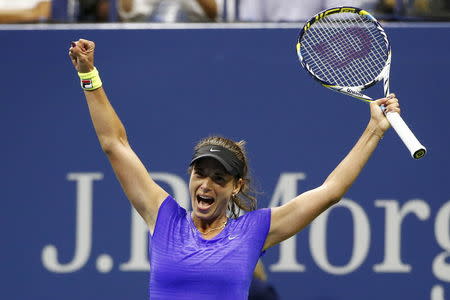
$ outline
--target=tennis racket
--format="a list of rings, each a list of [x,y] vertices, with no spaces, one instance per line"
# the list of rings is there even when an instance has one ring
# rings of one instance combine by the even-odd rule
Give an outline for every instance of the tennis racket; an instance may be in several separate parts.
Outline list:
[[[301,29],[296,47],[298,56],[301,64],[313,78],[317,80],[324,86],[335,91],[369,102],[373,101],[372,98],[362,93],[362,91],[382,80],[384,84],[384,96],[386,97],[390,94],[389,87],[389,78],[391,59],[391,47],[387,35],[378,21],[366,11],[355,7],[337,7],[320,12],[309,20]],[[398,113],[394,112],[387,112],[386,116],[392,126],[398,134],[410,152],[413,158],[418,159],[426,155],[426,149],[417,139]]]

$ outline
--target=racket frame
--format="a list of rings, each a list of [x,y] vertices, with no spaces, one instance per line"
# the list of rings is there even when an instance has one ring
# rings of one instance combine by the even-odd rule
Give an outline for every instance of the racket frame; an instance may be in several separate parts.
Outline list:
[[[314,16],[301,28],[296,45],[297,54],[301,64],[309,74],[323,86],[336,92],[342,93],[357,99],[367,102],[372,102],[373,98],[361,92],[370,87],[383,80],[384,96],[387,97],[390,93],[390,81],[389,79],[392,53],[391,50],[391,45],[388,37],[381,25],[371,14],[364,10],[359,8],[347,6],[337,7],[325,10],[320,12]],[[301,40],[304,35],[311,27],[314,23],[332,14],[337,13],[356,13],[369,18],[376,26],[378,31],[381,33],[386,44],[387,53],[387,57],[385,65],[379,74],[370,82],[366,84],[358,86],[343,86],[335,85],[320,78],[305,61],[301,53]],[[407,125],[398,113],[393,112],[384,113],[391,125],[400,137],[410,152],[412,157],[416,159],[422,158],[426,153],[426,148],[420,143]],[[383,113],[386,108],[382,107]]]

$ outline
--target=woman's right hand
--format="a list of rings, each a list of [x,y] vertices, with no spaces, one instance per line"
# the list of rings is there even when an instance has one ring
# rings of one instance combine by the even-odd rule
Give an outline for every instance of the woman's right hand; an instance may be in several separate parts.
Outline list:
[[[71,46],[69,50],[69,55],[72,62],[78,73],[88,73],[94,69],[94,55],[95,43],[88,40],[80,39],[77,41],[71,42]]]

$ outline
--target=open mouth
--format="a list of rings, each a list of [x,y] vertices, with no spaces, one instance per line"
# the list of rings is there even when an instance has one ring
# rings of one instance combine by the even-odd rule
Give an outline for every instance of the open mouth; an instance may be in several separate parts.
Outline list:
[[[205,196],[201,195],[197,195],[197,198],[198,208],[204,210],[209,208],[214,202],[214,198],[212,197]]]

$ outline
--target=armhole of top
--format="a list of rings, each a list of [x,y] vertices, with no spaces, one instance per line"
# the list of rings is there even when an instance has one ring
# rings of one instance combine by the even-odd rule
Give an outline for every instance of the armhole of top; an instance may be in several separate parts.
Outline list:
[[[171,197],[174,202],[174,200],[171,195],[168,195],[161,204],[158,210],[157,218],[156,220],[154,229],[153,234],[148,233],[152,240],[157,231],[159,227],[159,223],[163,222],[161,221],[160,221],[162,209],[163,210],[167,204],[168,206],[171,199],[170,199]]]
[[[265,244],[265,242],[269,233],[271,224],[271,219],[272,209],[270,208],[266,208],[263,210],[268,210],[268,219],[266,231],[264,236],[264,240],[262,244],[260,253],[260,257],[264,256],[267,250],[262,250]]]

